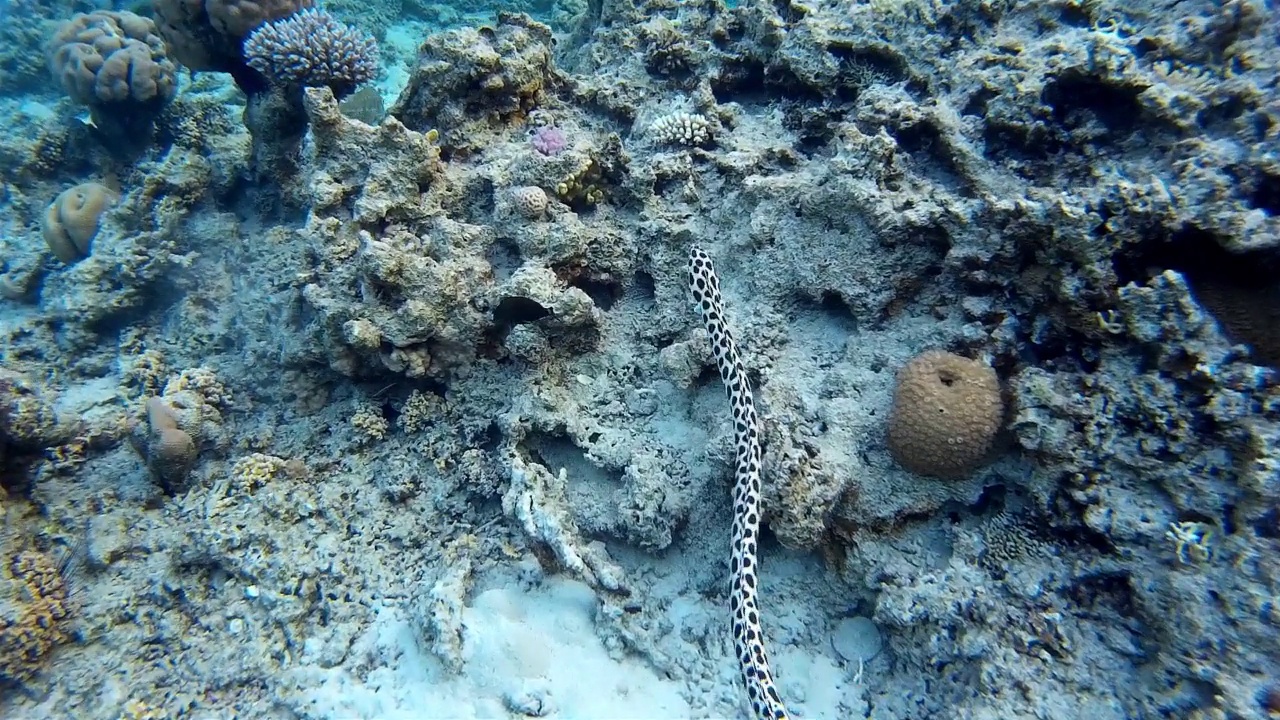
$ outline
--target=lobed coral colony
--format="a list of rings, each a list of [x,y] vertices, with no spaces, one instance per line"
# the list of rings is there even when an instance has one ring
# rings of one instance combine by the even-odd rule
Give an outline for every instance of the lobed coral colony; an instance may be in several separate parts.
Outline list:
[[[161,0],[95,9],[62,0],[12,0],[0,25],[0,331],[0,716],[19,718],[838,718],[960,720],[1031,718],[1261,720],[1280,718],[1280,272],[1280,11],[1260,0],[684,0],[563,0],[486,4],[332,0]]]

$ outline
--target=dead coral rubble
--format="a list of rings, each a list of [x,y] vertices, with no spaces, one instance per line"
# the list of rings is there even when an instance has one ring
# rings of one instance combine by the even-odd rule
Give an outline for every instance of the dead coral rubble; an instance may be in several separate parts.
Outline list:
[[[436,127],[442,134],[442,143],[450,148],[476,149],[493,130],[520,121],[563,81],[552,63],[551,50],[553,44],[551,29],[520,14],[500,12],[496,26],[455,30],[429,36],[423,46],[408,85],[389,112],[411,128],[421,131]]]
[[[46,553],[30,550],[11,552],[12,542],[3,542],[6,551],[0,569],[0,683],[29,682],[44,665],[55,648],[71,639],[69,623],[71,615],[70,592],[60,566]]]
[[[3,485],[11,490],[24,488],[29,467],[43,459],[45,451],[67,440],[74,433],[74,424],[58,415],[49,392],[18,373],[0,367],[0,475],[3,479]]]

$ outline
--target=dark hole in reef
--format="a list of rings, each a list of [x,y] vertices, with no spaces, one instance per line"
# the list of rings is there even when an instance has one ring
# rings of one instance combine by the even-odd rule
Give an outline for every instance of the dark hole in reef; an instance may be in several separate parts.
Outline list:
[[[770,95],[765,90],[765,69],[762,63],[754,61],[728,62],[711,79],[711,88],[718,102],[724,102],[731,97],[741,102],[750,102],[754,100],[762,103],[770,100]]]
[[[995,97],[996,93],[986,88],[981,88],[973,93],[967,100],[965,105],[961,111],[962,115],[978,117],[985,117],[987,106],[990,100]]]
[[[1197,115],[1197,120],[1202,127],[1209,128],[1237,119],[1245,112],[1247,108],[1244,102],[1239,97],[1230,97],[1223,101],[1201,111]]]
[[[727,63],[711,80],[711,89],[718,102],[735,102],[762,105],[781,100],[795,100],[807,105],[819,104],[823,99],[823,92],[807,84],[786,68],[768,68],[761,62],[750,60],[743,62]]]
[[[822,311],[841,323],[850,325],[852,331],[857,329],[857,318],[853,311],[843,297],[835,291],[825,290],[821,294],[820,305]]]
[[[569,482],[568,491],[572,507],[595,505],[625,484],[625,479],[620,471],[607,467],[603,467],[589,457],[584,449],[562,428],[548,430],[531,430],[519,446],[530,459],[544,466],[552,473],[556,473],[562,468],[566,470]]]
[[[659,197],[666,197],[671,193],[685,187],[687,183],[684,179],[673,176],[665,175],[656,179],[654,186],[654,193]]]
[[[930,173],[932,178],[963,190],[966,185],[963,176],[947,143],[936,126],[927,122],[920,122],[907,127],[900,127],[891,131],[899,146],[909,153],[927,158],[942,173]],[[927,164],[921,164],[926,173],[929,169]]]
[[[1008,489],[1005,485],[997,483],[984,488],[969,509],[975,514],[984,515],[990,512],[994,514],[1005,508],[1008,494]]]
[[[841,62],[840,76],[837,82],[836,95],[839,100],[854,100],[859,91],[876,84],[894,84],[910,79],[905,61],[901,57],[873,48],[856,48],[845,42],[836,41],[828,45],[827,50]],[[911,86],[911,90],[920,90]]]
[[[742,23],[736,21],[732,21],[723,27],[721,32],[712,34],[712,41],[715,47],[724,50],[734,43],[741,41],[745,35],[744,27]]]
[[[1080,607],[1090,609],[1105,607],[1113,609],[1123,616],[1132,617],[1135,609],[1134,592],[1130,575],[1121,570],[1101,572],[1080,577],[1067,589],[1068,596]]]
[[[789,0],[773,0],[772,4],[775,10],[785,23],[790,24],[797,23],[804,19],[806,13],[796,6]]]
[[[1276,539],[1280,538],[1280,508],[1272,508],[1269,509],[1253,520],[1252,527],[1255,533],[1260,537],[1271,539]]]
[[[397,420],[400,414],[399,410],[389,397],[383,398],[379,406],[379,410],[382,417],[387,421],[389,425],[394,427]]]
[[[773,91],[771,95],[810,104],[817,104],[823,100],[827,88],[817,88],[803,80],[788,68],[777,68],[766,72],[766,79]]]
[[[1249,345],[1256,362],[1280,368],[1280,335],[1273,330],[1280,325],[1280,284],[1274,279],[1280,276],[1280,255],[1266,251],[1233,253],[1224,248],[1212,234],[1196,228],[1186,228],[1166,239],[1155,237],[1146,239],[1117,256],[1114,263],[1119,284],[1142,283],[1166,269],[1172,269],[1184,275],[1197,301],[1212,315],[1228,338],[1234,342]]]
[[[857,49],[837,43],[833,43],[827,48],[831,53],[842,61],[861,65],[876,75],[885,77],[889,83],[895,83],[907,79],[906,64],[902,58],[886,52],[872,48]]]
[[[1196,511],[1187,511],[1180,514],[1178,518],[1179,522],[1196,523],[1212,527],[1217,524],[1215,519],[1208,514]]]
[[[1080,125],[1085,121],[1080,114],[1091,114],[1112,133],[1128,133],[1135,128],[1141,117],[1141,106],[1137,99],[1143,88],[1116,85],[1101,78],[1076,71],[1067,71],[1049,83],[1042,93],[1042,100],[1052,108],[1054,120],[1069,127]]]
[[[363,276],[365,287],[375,298],[365,298],[366,302],[378,302],[398,310],[407,300],[401,288],[388,282],[379,276],[369,273]]]
[[[1235,518],[1237,507],[1231,503],[1224,506],[1222,513],[1222,526],[1223,532],[1227,535],[1234,535],[1237,528]]]
[[[694,387],[703,387],[720,381],[720,377],[718,371],[714,364],[709,364],[701,370],[694,382]]]
[[[643,298],[647,300],[656,300],[656,287],[654,277],[644,270],[639,270],[634,273],[632,280],[632,285]]]
[[[514,239],[505,237],[498,237],[489,247],[486,254],[486,259],[493,270],[496,284],[501,284],[511,277],[518,268],[522,265],[523,261],[518,245]]]
[[[1064,5],[1059,10],[1058,17],[1059,21],[1066,25],[1081,28],[1088,28],[1092,26],[1093,22],[1084,6]]]
[[[622,286],[610,276],[604,275],[596,277],[580,274],[570,279],[569,284],[581,290],[589,296],[599,309],[603,311],[609,311],[622,295]]]
[[[550,311],[539,303],[531,299],[517,296],[509,296],[503,298],[493,312],[494,323],[501,331],[502,338],[516,325],[535,322],[550,315]]]
[[[457,209],[462,217],[470,222],[479,223],[485,218],[490,216],[496,206],[496,195],[493,181],[487,178],[482,178],[469,186],[464,200]]]
[[[983,137],[985,154],[994,159],[1012,160],[1017,162],[1041,163],[1057,155],[1064,147],[1063,142],[1041,126],[1021,126],[989,121],[983,126]],[[1022,174],[1027,175],[1028,171],[1023,170]]]
[[[103,336],[114,336],[141,321],[150,313],[164,314],[183,297],[178,285],[169,278],[162,278],[159,282],[143,291],[142,301],[132,308],[112,313],[105,313],[87,324],[93,331]],[[223,348],[208,348],[212,350],[225,348],[230,350],[229,343],[237,338],[225,337],[219,338],[219,344]]]
[[[502,439],[502,433],[499,425],[495,422],[490,422],[484,429],[483,433],[481,433],[476,444],[483,452],[488,453],[496,451],[500,446]]]
[[[1261,210],[1269,216],[1274,216],[1280,214],[1280,178],[1266,174],[1262,174],[1254,183],[1254,190],[1250,198],[1250,206]]]
[[[1251,123],[1253,127],[1254,137],[1255,141],[1261,142],[1266,137],[1273,126],[1274,122],[1270,117],[1263,113],[1254,113]]]
[[[1151,53],[1161,50],[1161,45],[1151,38],[1143,37],[1133,46],[1133,51],[1136,57],[1141,58]]]

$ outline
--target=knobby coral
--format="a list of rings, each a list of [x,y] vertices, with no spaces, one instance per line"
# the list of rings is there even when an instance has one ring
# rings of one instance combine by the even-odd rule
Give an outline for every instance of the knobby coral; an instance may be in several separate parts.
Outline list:
[[[176,91],[176,66],[168,59],[165,45],[153,21],[130,12],[96,11],[88,14],[79,13],[59,26],[48,46],[47,55],[50,70],[73,100],[91,106],[115,104],[163,104],[172,99]],[[126,107],[120,112],[137,111]]]
[[[25,682],[34,676],[55,646],[71,639],[66,627],[70,615],[69,594],[61,569],[47,554],[33,551],[22,551],[13,555],[6,565],[0,567],[0,597],[12,598],[12,602],[0,604],[0,680]]]

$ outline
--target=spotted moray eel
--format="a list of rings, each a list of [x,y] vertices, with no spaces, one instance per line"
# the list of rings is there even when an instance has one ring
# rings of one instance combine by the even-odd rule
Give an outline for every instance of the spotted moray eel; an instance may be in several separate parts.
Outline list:
[[[732,634],[740,669],[755,719],[785,720],[789,715],[777,689],[770,669],[760,622],[756,557],[759,537],[762,455],[759,439],[759,427],[751,388],[735,342],[724,318],[719,282],[710,257],[697,246],[690,251],[688,270],[692,295],[710,337],[716,363],[727,392],[734,419],[735,457],[735,480],[733,492],[734,517],[732,527],[731,588]]]

